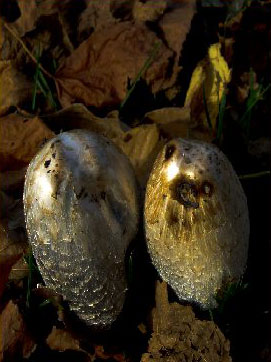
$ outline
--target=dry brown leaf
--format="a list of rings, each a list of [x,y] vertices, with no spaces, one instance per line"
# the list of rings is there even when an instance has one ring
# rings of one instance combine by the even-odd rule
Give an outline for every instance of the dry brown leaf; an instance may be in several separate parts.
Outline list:
[[[125,98],[129,79],[132,80],[137,76],[144,64],[149,58],[154,46],[158,40],[157,35],[142,24],[134,24],[130,22],[121,22],[110,27],[96,31],[73,52],[60,67],[56,74],[57,81],[56,82],[59,99],[63,107],[67,107],[72,103],[81,102],[88,106],[100,107],[119,104]],[[164,81],[169,63],[169,60],[173,53],[169,50],[161,43],[159,53],[154,61],[143,77],[155,92],[163,88]]]
[[[191,22],[196,12],[196,0],[178,0],[173,2],[172,10],[165,13],[159,23],[159,26],[163,32],[166,41],[169,48],[174,51],[175,56],[173,65],[172,74],[168,81],[166,85],[167,88],[172,87],[176,80],[178,74],[180,70],[179,64],[179,60],[181,55],[183,44],[190,29]]]
[[[112,24],[116,22],[116,20],[113,16],[111,12],[111,5],[110,1],[91,0],[87,2],[87,7],[82,13],[79,19],[78,31],[79,35],[79,39],[85,39],[92,33],[94,29],[102,28],[108,26],[108,24]]]
[[[14,65],[14,62],[10,61],[0,61],[0,82],[1,86],[0,99],[0,115],[4,115],[11,106],[18,106],[27,100],[31,99],[33,87],[33,83],[27,79],[25,75],[18,70]]]
[[[125,356],[121,353],[108,353],[104,351],[104,347],[101,345],[96,345],[95,348],[95,357],[97,357],[99,359],[105,360],[112,359],[115,361],[121,362],[125,362],[126,360]]]
[[[165,0],[148,0],[144,2],[143,2],[139,0],[135,0],[133,10],[133,16],[135,20],[144,22],[147,21],[154,21],[159,19],[164,12],[167,7],[167,1]]]
[[[112,115],[104,118],[97,117],[91,112],[82,104],[74,104],[70,106],[55,113],[43,117],[44,121],[53,129],[61,129],[67,131],[74,129],[86,129],[93,132],[103,135],[111,139],[117,137],[121,137],[124,133],[129,127],[119,121],[117,117]]]
[[[113,140],[123,152],[127,155],[131,162],[133,166],[138,180],[141,186],[144,188],[148,179],[154,161],[158,153],[162,147],[164,143],[160,138],[159,131],[156,125],[144,125],[134,128],[127,132],[121,137],[113,139]]]
[[[190,107],[177,108],[179,107],[170,107],[168,108],[164,108],[151,111],[145,114],[145,119],[153,122],[157,124],[163,136],[169,139],[177,137],[189,137],[189,131],[193,126],[190,119]]]
[[[42,142],[54,136],[54,133],[38,118],[29,118],[20,116],[16,114],[12,114],[0,118],[0,137],[1,141],[0,150],[1,163],[0,168],[1,171],[19,169],[27,165],[38,150]]]
[[[81,350],[79,340],[75,339],[69,332],[63,329],[59,329],[54,326],[53,327],[53,328],[46,340],[46,342],[50,349],[59,351],[72,350]]]
[[[3,220],[0,224],[0,260],[1,274],[0,289],[2,293],[4,289],[7,279],[13,280],[16,279],[21,279],[28,274],[28,269],[26,264],[23,259],[23,255],[28,251],[28,245],[25,233],[21,230],[9,230],[7,225],[7,220]]]
[[[23,356],[23,358],[27,358],[33,351],[35,347],[35,344],[28,332],[24,321],[20,312],[17,305],[12,302],[14,301],[9,301],[2,313],[0,317],[1,333],[0,360],[9,361],[21,360]]]
[[[168,303],[167,284],[164,282],[157,282],[156,293],[156,307],[153,312],[153,333],[149,342],[148,353],[143,354],[141,361],[144,362],[153,361],[157,362],[168,361],[201,361],[224,362],[232,362],[231,358],[229,354],[230,344],[213,321],[203,321],[196,319],[191,306],[183,306],[177,303]]]
[[[34,29],[35,27],[36,22],[38,18],[38,13],[37,4],[35,0],[17,0],[21,15],[20,16],[17,20],[10,25],[17,33],[19,37],[23,37],[26,33]]]

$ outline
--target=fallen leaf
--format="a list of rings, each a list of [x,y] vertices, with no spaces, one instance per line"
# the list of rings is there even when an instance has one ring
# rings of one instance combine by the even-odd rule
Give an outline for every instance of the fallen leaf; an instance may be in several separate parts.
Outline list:
[[[185,137],[183,138],[189,137],[189,131],[193,126],[190,120],[190,108],[188,107],[178,108],[180,107],[170,107],[166,108],[158,109],[146,113],[144,118],[149,121],[151,121],[157,124],[163,136],[169,139],[177,137]]]
[[[78,46],[76,39],[77,37],[77,30],[79,22],[78,20],[82,12],[85,8],[84,1],[70,0],[60,0],[62,1],[54,0],[44,0],[38,2],[38,9],[41,17],[49,18],[54,15],[58,17],[62,27],[62,32],[65,33],[64,42],[68,49],[72,49],[75,45]],[[55,36],[57,32],[53,29],[51,29]]]
[[[151,125],[143,125],[132,129],[126,132],[122,137],[114,138],[112,139],[117,145],[126,155],[130,160],[133,166],[138,180],[143,189],[144,188],[148,179],[151,170],[155,159],[158,153],[162,147],[164,143],[160,138],[159,130],[155,124]]]
[[[37,7],[36,0],[17,0],[18,5],[20,10],[20,17],[14,22],[10,25],[13,29],[15,29],[19,37],[23,37],[26,33],[34,29],[35,27],[36,22],[38,18],[38,11]]]
[[[0,170],[2,171],[18,169],[22,168],[27,165],[38,150],[41,144],[44,140],[49,139],[54,136],[54,133],[48,129],[48,128],[39,118],[35,117],[36,118],[23,117],[16,114],[12,114],[0,118],[0,140],[1,138],[0,153],[1,161]]]
[[[104,351],[104,347],[101,345],[96,345],[95,348],[95,357],[97,357],[99,359],[105,360],[112,359],[115,361],[121,362],[125,362],[126,361],[125,356],[121,353],[108,353]]]
[[[139,1],[141,0],[137,0],[134,2],[133,11],[133,16],[135,20],[144,22],[147,21],[154,21],[159,19],[164,12],[167,7],[167,1],[165,0],[148,0],[144,2]]]
[[[110,7],[113,17],[121,21],[123,21],[131,19],[132,15],[133,6],[134,4],[134,0],[111,0],[110,3]]]
[[[27,100],[31,99],[32,95],[33,83],[26,78],[26,76],[17,69],[13,61],[0,61],[0,82],[1,86],[0,101],[0,115],[5,114],[11,106],[18,106]]]
[[[87,2],[87,6],[80,16],[79,20],[78,31],[78,35],[80,40],[85,40],[95,29],[106,27],[110,24],[115,24],[116,20],[113,16],[111,10],[111,2],[109,1],[92,0]]]
[[[218,114],[220,102],[223,94],[226,90],[227,85],[231,78],[231,73],[226,62],[222,56],[220,51],[221,45],[217,43],[210,46],[207,57],[201,61],[200,61],[193,73],[187,93],[185,102],[185,106],[190,106],[191,110],[191,120],[198,124],[208,128],[207,113],[207,109],[210,118],[212,129],[215,130],[216,126],[216,119]],[[206,107],[204,106],[206,101]]]
[[[109,27],[96,31],[73,52],[59,68],[56,74],[56,83],[59,99],[63,107],[66,107],[73,103],[81,102],[88,106],[92,106],[99,107],[116,105],[123,101],[126,96],[128,84],[128,80],[134,80],[145,63],[149,58],[154,46],[158,41],[156,34],[148,29],[144,24],[134,24],[130,22],[122,22]],[[166,76],[170,58],[174,54],[161,43],[157,56],[148,70],[142,76],[155,92],[163,88],[164,79]]]
[[[119,121],[118,117],[112,116],[108,116],[104,118],[97,117],[91,112],[82,104],[74,104],[57,112],[44,116],[43,119],[49,127],[57,132],[60,130],[67,131],[74,129],[86,129],[93,132],[103,135],[111,139],[117,137],[121,137],[124,133],[129,127],[123,123]]]
[[[176,0],[172,8],[167,11],[159,22],[159,26],[163,33],[163,35],[169,48],[169,49],[173,50],[175,55],[171,75],[167,81],[166,88],[172,87],[176,80],[180,70],[179,62],[183,45],[190,30],[191,23],[194,16],[196,12],[196,0]]]
[[[9,301],[2,313],[0,317],[1,332],[0,351],[0,360],[9,361],[13,361],[18,360],[29,357],[35,348],[35,344],[33,340],[30,336],[25,323],[19,310],[17,305],[13,301]]]
[[[17,279],[21,279],[28,274],[28,270],[27,265],[24,264],[23,259],[23,255],[28,251],[28,245],[25,234],[22,230],[18,231],[13,230],[8,230],[7,224],[7,220],[2,220],[0,224],[0,266],[1,270],[0,277],[0,296],[5,288],[6,283],[9,278],[10,280]],[[13,267],[16,269],[24,269],[22,270],[17,270],[15,273],[11,272]],[[22,264],[24,266],[21,268]],[[14,266],[17,264],[17,267]]]
[[[141,361],[144,362],[153,361],[157,362],[161,361],[196,361],[231,362],[232,360],[229,354],[230,348],[230,343],[224,336],[220,330],[214,322],[204,320],[202,321],[196,318],[191,306],[182,306],[181,304],[168,302],[167,285],[165,282],[157,282],[156,291],[156,306],[153,311],[153,331],[152,336],[149,342],[148,353],[143,354]]]
[[[59,351],[72,350],[81,350],[79,340],[75,339],[69,332],[63,329],[59,329],[54,326],[53,327],[53,328],[46,340],[46,342],[50,349]]]

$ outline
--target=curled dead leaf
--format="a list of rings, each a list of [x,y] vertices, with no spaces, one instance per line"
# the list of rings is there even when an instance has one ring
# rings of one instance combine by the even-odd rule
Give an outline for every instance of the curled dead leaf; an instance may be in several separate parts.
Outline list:
[[[34,0],[27,0],[29,1],[21,0],[17,0],[18,6],[19,6],[20,14],[19,18],[14,22],[11,25],[13,29],[15,29],[19,37],[23,37],[26,33],[34,29],[38,16],[37,2]]]
[[[133,11],[133,16],[136,20],[145,22],[146,21],[154,21],[159,19],[164,12],[167,7],[167,1],[165,0],[148,0],[144,2],[139,1],[141,0],[137,0],[134,2]]]
[[[155,124],[151,125],[143,125],[132,129],[126,132],[122,137],[114,138],[112,139],[115,144],[127,155],[131,162],[133,166],[138,180],[141,186],[144,188],[146,184],[148,178],[154,161],[158,153],[162,147],[164,143],[160,138],[159,130]]]
[[[191,119],[198,124],[208,128],[211,126],[214,131],[216,127],[216,120],[218,113],[221,99],[231,78],[231,72],[225,60],[222,56],[220,51],[221,45],[217,43],[210,46],[207,57],[201,61],[200,61],[193,73],[187,93],[185,102],[185,106],[190,106],[191,110]],[[211,124],[212,125],[208,125],[208,114]]]
[[[74,51],[58,69],[56,75],[56,83],[59,99],[63,107],[66,107],[73,103],[81,102],[88,106],[100,107],[118,104],[125,99],[129,80],[134,80],[145,63],[149,58],[152,50],[158,39],[155,33],[151,31],[143,24],[134,24],[130,22],[122,22],[96,31]],[[174,55],[165,45],[161,43],[157,56],[150,67],[143,76],[154,92],[162,89],[166,77],[170,58]]]
[[[4,291],[7,280],[21,279],[28,274],[28,269],[23,259],[23,255],[27,252],[28,248],[28,244],[26,240],[26,236],[22,230],[9,230],[7,224],[7,220],[3,220],[0,224],[0,266],[1,270],[0,277],[0,295]],[[14,271],[11,270],[14,269]]]
[[[2,313],[0,317],[1,333],[0,355],[0,359],[6,361],[13,361],[29,357],[35,348],[35,344],[28,331],[25,323],[17,305],[13,301],[9,301]]]
[[[129,127],[123,123],[119,121],[118,117],[112,114],[104,118],[97,117],[91,112],[82,104],[74,104],[57,112],[48,115],[43,117],[43,119],[48,126],[52,129],[56,130],[56,131],[60,130],[67,131],[74,129],[86,129],[96,133],[101,134],[111,139],[117,137],[121,137],[124,133]]]
[[[113,16],[111,10],[111,1],[92,0],[87,2],[87,6],[80,16],[79,21],[78,29],[78,33],[79,39],[85,39],[92,33],[94,29],[101,28],[107,26],[116,22],[116,20]]]
[[[53,132],[49,130],[47,126],[37,117],[32,118],[20,116],[16,114],[12,114],[0,118],[0,136],[1,140],[0,151],[1,162],[0,169],[2,171],[18,169],[22,168],[27,165],[38,150],[42,142],[54,136]]]
[[[176,0],[164,15],[159,22],[159,26],[163,33],[165,39],[169,48],[174,51],[174,60],[171,75],[164,86],[167,88],[172,87],[176,80],[180,70],[179,62],[184,41],[185,41],[188,33],[189,33],[192,20],[196,12],[196,0]]]
[[[18,106],[32,97],[32,92],[33,86],[32,82],[27,79],[26,76],[17,69],[13,61],[0,61],[0,82],[1,86],[0,101],[0,115],[5,114],[11,106]]]
[[[63,329],[59,329],[54,326],[53,327],[53,328],[46,340],[46,342],[50,349],[59,351],[72,350],[81,350],[79,340],[75,339],[69,332]]]
[[[157,124],[161,132],[165,137],[169,139],[177,137],[183,137],[185,138],[189,136],[189,131],[193,126],[190,119],[190,107],[184,107],[181,108],[177,107],[169,107],[167,108],[157,109],[149,112],[145,114],[145,119],[153,122]]]

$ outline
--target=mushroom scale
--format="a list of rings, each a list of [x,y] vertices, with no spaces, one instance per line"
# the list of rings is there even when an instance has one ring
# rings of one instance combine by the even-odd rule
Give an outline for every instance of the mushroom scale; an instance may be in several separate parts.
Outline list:
[[[127,286],[125,270],[125,254],[130,243],[137,231],[139,216],[137,185],[132,167],[126,156],[107,138],[85,130],[76,130],[69,132],[64,132],[47,142],[30,163],[26,176],[24,192],[24,208],[28,235],[37,264],[46,285],[64,297],[68,301],[70,308],[86,324],[100,328],[107,328],[115,321],[123,307]]]
[[[173,288],[180,300],[184,300],[197,303],[204,309],[216,307],[216,294],[226,283],[239,280],[243,273],[247,261],[249,234],[249,223],[248,210],[246,198],[239,180],[231,164],[223,153],[214,145],[200,141],[192,140],[185,140],[180,138],[171,141],[166,145],[157,157],[147,184],[145,200],[144,219],[146,237],[148,249],[154,265],[162,278]]]

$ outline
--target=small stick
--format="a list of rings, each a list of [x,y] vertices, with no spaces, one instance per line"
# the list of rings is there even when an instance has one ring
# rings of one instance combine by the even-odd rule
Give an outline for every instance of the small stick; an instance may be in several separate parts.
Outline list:
[[[5,23],[4,26],[12,35],[21,45],[25,51],[29,56],[34,63],[38,65],[38,62],[34,56],[27,47],[24,43],[19,37],[16,33],[9,25]],[[40,63],[39,65],[39,69],[47,76],[52,79],[55,79],[53,75],[48,72]]]

